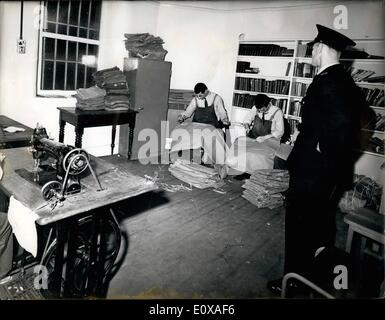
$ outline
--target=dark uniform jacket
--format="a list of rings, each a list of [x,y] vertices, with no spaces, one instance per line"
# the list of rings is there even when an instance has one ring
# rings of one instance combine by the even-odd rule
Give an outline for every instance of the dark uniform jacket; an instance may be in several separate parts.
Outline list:
[[[348,186],[351,182],[353,171],[353,150],[356,146],[358,136],[360,128],[359,118],[361,113],[368,106],[360,90],[356,85],[350,75],[346,72],[340,63],[327,68],[314,78],[307,91],[302,101],[302,122],[299,129],[300,132],[288,160],[290,175],[299,183],[304,179],[316,179],[317,184],[321,189],[324,184],[336,184]],[[316,151],[318,143],[320,151]]]

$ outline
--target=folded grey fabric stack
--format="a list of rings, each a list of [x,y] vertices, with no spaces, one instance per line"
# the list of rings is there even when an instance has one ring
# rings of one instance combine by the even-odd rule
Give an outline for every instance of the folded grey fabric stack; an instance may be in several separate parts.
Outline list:
[[[130,98],[128,85],[124,73],[116,66],[112,68],[103,69],[96,72],[92,75],[94,79],[97,86],[106,90],[105,107],[106,110],[118,110],[129,109],[130,105],[129,98]]]
[[[178,159],[174,163],[169,166],[169,170],[172,175],[178,179],[195,187],[200,189],[211,188],[219,188],[224,185],[224,181],[219,177],[218,173],[215,169],[206,167],[201,165]]]
[[[242,196],[250,202],[259,208],[264,208],[266,207],[272,209],[282,206],[284,202],[284,198],[281,193],[287,190],[289,185],[289,174],[287,170],[269,169],[265,169],[263,170],[258,170],[254,171],[250,178],[243,185],[244,190]]]
[[[106,95],[106,91],[96,86],[94,86],[89,88],[83,89],[85,88],[79,88],[74,96],[77,100],[76,104],[76,108],[77,108],[81,110],[104,110],[105,108],[105,104],[104,100]]]
[[[139,33],[137,34],[123,34],[126,38],[125,42],[125,46],[129,53],[129,56],[132,57],[142,58],[155,60],[164,61],[165,55],[169,52],[162,47],[164,41],[159,37],[155,37],[147,33]]]
[[[105,104],[106,110],[120,110],[129,109],[130,104],[129,99],[129,97],[130,96],[121,94],[122,95],[112,94],[105,96]]]

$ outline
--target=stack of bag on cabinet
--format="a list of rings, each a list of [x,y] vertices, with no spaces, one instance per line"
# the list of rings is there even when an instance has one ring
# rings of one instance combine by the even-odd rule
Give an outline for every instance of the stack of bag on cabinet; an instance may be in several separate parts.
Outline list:
[[[130,57],[141,58],[149,59],[154,60],[164,61],[166,54],[169,52],[163,48],[164,41],[159,37],[155,37],[147,33],[138,33],[136,34],[124,34],[125,38],[126,38],[125,42],[125,46],[128,52]]]
[[[287,190],[289,185],[289,174],[287,170],[269,169],[255,170],[247,181],[246,181],[242,187],[246,190],[243,191],[242,197],[246,199],[259,208],[264,208],[266,207],[272,209],[282,206],[284,203],[284,197],[281,193]]]

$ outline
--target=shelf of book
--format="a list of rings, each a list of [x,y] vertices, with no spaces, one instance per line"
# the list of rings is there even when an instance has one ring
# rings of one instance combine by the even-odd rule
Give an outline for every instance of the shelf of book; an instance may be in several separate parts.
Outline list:
[[[380,107],[382,106],[375,106],[371,105],[370,108],[377,110],[385,110],[385,107],[384,106]]]
[[[381,153],[383,154],[379,153],[368,151],[357,150],[357,152],[361,152],[368,155],[372,155],[374,156],[381,157],[385,158],[385,154],[383,153]]]
[[[287,76],[273,75],[269,75],[254,73],[245,73],[237,72],[236,75],[238,77],[243,77],[260,79],[269,78],[275,79],[290,80],[291,77]]]
[[[307,82],[312,82],[312,79],[314,78],[307,77],[303,77],[293,76],[293,79]]]
[[[343,62],[348,62],[365,63],[384,63],[385,61],[384,59],[357,59],[341,58],[340,61]],[[309,57],[294,57],[295,60],[300,60],[308,62],[311,62],[313,58]]]
[[[278,94],[266,92],[258,91],[254,91],[240,90],[236,89],[235,91],[234,89],[234,93],[247,94],[265,94],[269,96],[270,97],[284,98],[288,98],[289,97],[288,95]]]
[[[369,132],[377,134],[385,134],[385,131],[374,130],[368,129],[363,128],[363,129],[360,130],[364,131]]]
[[[287,60],[289,61],[293,59],[295,57],[291,56],[261,56],[243,55],[239,55],[238,57],[238,61],[243,61],[246,59],[253,59],[257,58],[260,59],[277,60]]]
[[[376,86],[380,86],[384,87],[385,85],[384,83],[377,83],[369,82],[360,81],[356,82],[357,85],[361,85]]]
[[[290,114],[285,114],[284,116],[285,118],[299,120],[300,122],[301,118],[302,117],[292,115]]]
[[[306,44],[309,40],[294,40],[270,41],[240,41],[237,59],[237,68],[235,76],[235,84],[233,94],[233,113],[240,112],[244,109],[250,109],[252,105],[252,95],[263,93],[277,100],[277,106],[281,107],[286,118],[301,121],[301,106],[300,102],[305,95],[308,87],[319,70],[312,65],[311,51]],[[384,99],[384,80],[385,60],[379,55],[385,55],[384,40],[361,39],[356,41],[357,45],[353,50],[344,52],[341,61],[352,75],[356,83],[363,91],[368,102],[372,108],[379,112],[385,110]],[[239,95],[249,95],[248,99],[243,96],[239,101]],[[377,134],[383,132],[379,130],[372,131]],[[241,99],[247,100],[247,103],[243,103]],[[365,50],[370,53],[364,53]]]

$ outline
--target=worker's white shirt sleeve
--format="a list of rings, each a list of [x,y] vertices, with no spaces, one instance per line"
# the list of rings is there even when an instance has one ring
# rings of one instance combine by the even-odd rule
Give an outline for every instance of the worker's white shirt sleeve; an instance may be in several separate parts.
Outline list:
[[[214,102],[214,107],[216,115],[218,120],[220,120],[225,123],[228,123],[229,121],[226,109],[225,108],[223,100],[219,95],[216,95]]]
[[[249,111],[245,118],[244,123],[247,124],[251,125],[251,124],[254,120],[257,113],[257,110],[255,106],[253,106]]]
[[[185,118],[190,118],[193,114],[195,111],[197,107],[196,103],[196,99],[194,97],[190,102],[185,111],[182,113],[180,114]]]
[[[283,136],[284,132],[284,121],[283,114],[282,110],[279,109],[275,114],[273,119],[271,119],[272,121],[271,132],[272,136],[278,139],[279,139]]]

